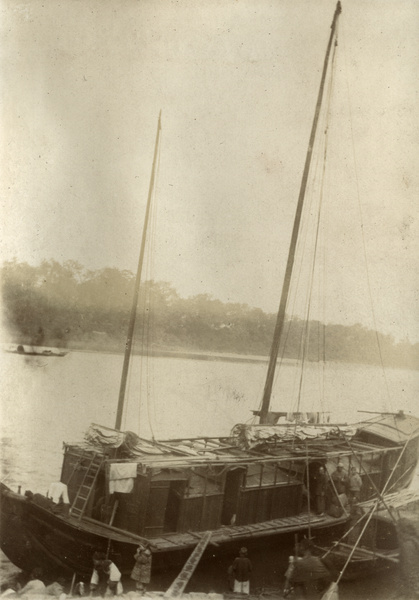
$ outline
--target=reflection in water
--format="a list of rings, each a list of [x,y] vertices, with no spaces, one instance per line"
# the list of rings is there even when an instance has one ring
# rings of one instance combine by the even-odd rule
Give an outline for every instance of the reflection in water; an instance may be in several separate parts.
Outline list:
[[[15,458],[15,454],[14,449],[13,442],[11,437],[4,436],[0,438],[1,460],[2,473],[1,482],[8,484],[12,473],[16,471]]]

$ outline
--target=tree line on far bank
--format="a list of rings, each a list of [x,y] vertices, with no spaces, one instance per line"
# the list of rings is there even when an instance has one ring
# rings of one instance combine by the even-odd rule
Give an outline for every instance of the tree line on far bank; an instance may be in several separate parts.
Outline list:
[[[61,264],[55,261],[44,261],[38,267],[14,260],[3,264],[1,271],[4,325],[11,341],[20,344],[38,345],[122,352],[124,348],[134,287],[135,276],[129,271],[109,267],[92,272],[73,260]],[[166,282],[147,281],[143,284],[138,305],[137,330],[146,334],[154,351],[167,351],[269,355],[276,315],[264,313],[261,309],[238,303],[224,303],[205,294],[187,298],[181,298],[171,284]],[[309,341],[305,355],[308,360],[330,360],[376,364],[382,359],[385,365],[418,369],[419,345],[406,341],[396,343],[394,336],[377,333],[359,324],[347,326],[310,321],[309,337],[304,322],[296,317],[286,323],[287,337],[286,346],[279,351],[286,358],[299,358],[301,354],[301,341],[305,336]],[[142,351],[146,340],[137,335],[135,350]],[[376,339],[380,341],[381,359]]]

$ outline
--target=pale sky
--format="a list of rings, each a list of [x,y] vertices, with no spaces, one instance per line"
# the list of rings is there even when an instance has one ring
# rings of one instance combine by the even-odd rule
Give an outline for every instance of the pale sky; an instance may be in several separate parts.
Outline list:
[[[151,167],[158,114],[162,109],[162,142],[156,194],[157,213],[154,236],[153,279],[169,281],[183,297],[205,292],[223,301],[242,302],[274,313],[278,305],[284,268],[326,46],[336,2],[329,0],[3,0],[1,4],[1,166],[2,257],[37,264],[46,259],[75,260],[91,270],[107,267],[136,270]],[[364,218],[363,228],[377,328],[398,338],[419,341],[419,227],[418,223],[419,155],[419,2],[415,0],[343,0],[334,84],[336,105],[329,141],[331,214],[328,218],[330,261],[335,264],[339,278],[324,291],[331,311],[327,321],[373,325],[364,278],[362,235],[357,214],[358,192]]]

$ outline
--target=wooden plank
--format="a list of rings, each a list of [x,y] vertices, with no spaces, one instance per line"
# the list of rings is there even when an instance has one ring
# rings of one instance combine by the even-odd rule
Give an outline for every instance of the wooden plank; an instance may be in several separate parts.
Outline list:
[[[262,522],[256,525],[258,530],[263,530],[272,528],[272,526],[271,522]]]
[[[178,543],[164,538],[161,538],[157,540],[153,540],[153,547],[157,548],[158,549],[171,549],[176,548],[178,547]]]
[[[290,517],[285,517],[287,518],[282,518],[279,520],[281,523],[288,524],[294,524],[300,521],[294,518]],[[278,521],[277,519],[276,521]]]
[[[276,535],[285,532],[298,531],[307,529],[309,523],[307,514],[301,517],[295,517],[287,518],[287,523],[282,519],[271,520],[266,528],[256,524],[245,526],[225,527],[212,531],[212,537],[210,543],[222,543],[242,538],[251,537],[265,537]],[[189,548],[196,543],[196,536],[199,535],[194,532],[194,537],[190,534],[181,532],[172,534],[165,534],[149,540],[158,551],[160,551],[165,548],[172,548],[174,544],[181,548]],[[310,523],[319,526],[339,525],[348,521],[346,517],[335,518],[331,517],[314,517],[311,514]],[[289,518],[294,521],[289,523]]]
[[[373,557],[377,557],[383,559],[384,559],[397,564],[399,563],[399,559],[394,556],[381,553],[374,550],[370,550],[364,547],[357,547],[355,554]],[[339,545],[344,547],[348,549],[348,550],[352,550],[352,546],[348,544],[341,542]]]
[[[172,598],[181,596],[207,546],[210,540],[212,532],[207,532],[200,540],[192,553],[186,562],[180,573],[164,595],[165,598]]]

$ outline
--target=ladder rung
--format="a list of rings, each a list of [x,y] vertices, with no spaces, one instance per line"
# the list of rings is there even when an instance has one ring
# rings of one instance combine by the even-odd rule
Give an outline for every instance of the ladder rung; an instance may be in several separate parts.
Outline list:
[[[94,486],[96,480],[101,466],[103,462],[103,457],[95,454],[91,459],[89,464],[86,469],[83,479],[72,505],[71,509],[71,513],[81,517],[84,513]]]
[[[87,470],[85,476],[96,476],[99,470],[99,464],[97,467],[96,464],[93,468],[91,467]]]
[[[80,493],[76,496],[76,499],[81,499],[86,500],[87,498],[90,494]]]

